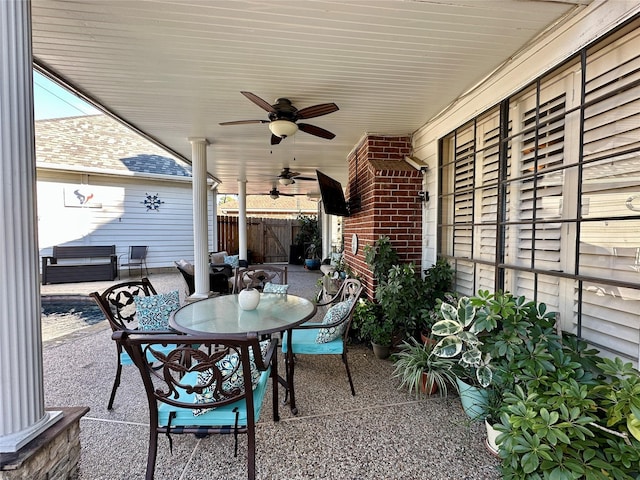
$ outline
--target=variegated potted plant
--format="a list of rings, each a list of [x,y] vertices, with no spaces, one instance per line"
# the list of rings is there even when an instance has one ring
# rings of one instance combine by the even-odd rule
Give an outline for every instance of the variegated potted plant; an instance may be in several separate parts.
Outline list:
[[[477,310],[468,297],[461,297],[455,305],[445,302],[441,303],[440,310],[441,319],[432,326],[432,335],[438,340],[433,351],[436,356],[449,359],[458,359],[463,374],[459,375],[456,379],[463,407],[468,416],[473,419],[484,419],[487,400],[487,393],[484,389],[490,385],[492,380],[491,357],[481,349],[482,343],[479,335],[496,327],[482,315],[477,315]]]

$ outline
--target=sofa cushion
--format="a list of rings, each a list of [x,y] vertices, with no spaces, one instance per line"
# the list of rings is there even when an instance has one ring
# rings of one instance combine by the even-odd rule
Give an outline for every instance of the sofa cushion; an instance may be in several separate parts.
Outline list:
[[[184,271],[190,275],[194,275],[194,268],[193,264],[188,261],[184,259],[180,259],[179,261],[175,262],[177,266],[178,266],[184,270]]]
[[[214,265],[226,263],[225,262],[224,260],[228,255],[227,251],[220,251],[222,252],[211,253],[210,256],[210,263]]]

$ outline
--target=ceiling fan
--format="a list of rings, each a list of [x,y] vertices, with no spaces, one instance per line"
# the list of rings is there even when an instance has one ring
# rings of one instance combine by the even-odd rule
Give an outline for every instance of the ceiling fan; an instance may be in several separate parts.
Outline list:
[[[275,185],[269,193],[269,196],[274,200],[278,199],[281,196],[291,196],[291,197],[295,196],[294,194],[286,193],[282,193],[277,190],[277,186],[276,188]]]
[[[327,103],[315,105],[298,110],[288,98],[278,98],[275,104],[271,105],[265,100],[250,92],[244,91],[240,91],[244,96],[267,112],[269,120],[244,120],[219,123],[222,125],[236,125],[258,123],[268,123],[271,134],[271,145],[279,144],[282,139],[295,134],[299,129],[306,133],[330,140],[334,138],[335,134],[320,127],[304,123],[295,123],[299,120],[317,117],[331,113],[339,110],[338,106],[334,103]]]
[[[283,185],[290,185],[296,182],[294,180],[315,181],[318,179],[315,177],[309,177],[303,176],[298,172],[292,172],[289,167],[284,167],[283,169],[277,177],[280,184]]]

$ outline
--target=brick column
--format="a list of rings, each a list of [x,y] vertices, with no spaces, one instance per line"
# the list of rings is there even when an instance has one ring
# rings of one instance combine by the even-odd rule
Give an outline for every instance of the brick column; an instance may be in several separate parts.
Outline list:
[[[375,288],[372,274],[364,258],[364,245],[372,244],[381,236],[388,236],[393,246],[398,252],[400,261],[404,263],[413,262],[417,267],[417,271],[421,271],[422,229],[422,206],[418,193],[422,188],[422,174],[403,159],[411,153],[411,137],[385,136],[367,136],[351,153],[348,159],[349,169],[349,180],[346,195],[352,205],[352,214],[346,218],[343,227],[345,242],[345,261],[363,280],[367,296],[373,299]],[[357,234],[359,246],[356,255],[352,254],[352,235]]]

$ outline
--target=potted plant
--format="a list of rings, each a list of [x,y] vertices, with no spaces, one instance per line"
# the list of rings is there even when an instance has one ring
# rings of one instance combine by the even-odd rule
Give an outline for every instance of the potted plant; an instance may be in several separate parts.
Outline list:
[[[316,216],[300,214],[297,218],[300,225],[300,229],[295,238],[294,241],[300,251],[304,252],[303,254],[304,258],[300,258],[302,264],[303,262],[307,268],[318,269],[320,264],[321,238],[318,220]]]
[[[415,335],[419,319],[424,315],[428,315],[428,310],[424,305],[424,283],[418,274],[416,274],[414,264],[393,265],[385,278],[380,281],[375,292],[375,298],[380,304],[383,317],[394,325],[394,332],[398,338],[403,339]]]
[[[410,337],[420,338],[422,330],[429,330],[434,321],[432,313],[438,299],[444,298],[444,293],[450,289],[454,271],[444,259],[439,259],[433,266],[426,270],[424,280],[416,269],[414,263],[398,264],[398,254],[391,244],[390,239],[382,235],[374,244],[365,246],[365,260],[373,273],[377,283],[375,290],[375,298],[380,304],[383,316],[389,321],[394,323],[394,334],[397,342]]]
[[[376,281],[380,282],[386,279],[389,272],[393,266],[398,264],[398,254],[391,244],[389,237],[385,236],[380,236],[376,242],[372,245],[368,244],[364,246],[364,250],[365,262],[370,268]]]
[[[359,335],[361,339],[371,342],[374,352],[378,358],[386,358],[390,355],[390,350],[393,333],[393,324],[386,321],[380,314],[380,309],[378,305],[367,299],[359,299],[354,311],[353,326],[359,331]]]
[[[484,420],[486,432],[486,446],[490,453],[495,456],[499,456],[499,450],[497,438],[500,433],[500,431],[493,426],[498,423],[499,423],[501,414],[503,410],[504,404],[503,398],[504,392],[500,387],[493,385],[490,388],[486,389],[487,394],[486,399],[485,416]]]
[[[421,299],[422,308],[418,317],[418,323],[417,328],[423,342],[428,339],[432,340],[431,329],[434,323],[440,319],[437,314],[437,310],[444,299],[450,303],[455,302],[456,294],[450,291],[454,276],[454,271],[446,260],[439,257],[434,265],[425,270],[423,290],[423,295]]]
[[[489,331],[493,329],[489,322],[483,321],[481,316],[476,316],[476,308],[468,297],[461,297],[455,305],[444,302],[439,306],[442,319],[434,324],[432,328],[432,334],[437,337],[441,337],[434,348],[434,355],[445,358],[459,358],[459,362],[468,374],[466,378],[483,387],[487,387],[492,382],[492,371],[489,366],[490,358],[480,350],[482,342],[477,335],[483,331]]]
[[[457,361],[439,357],[433,355],[433,344],[418,342],[414,337],[402,343],[398,352],[393,355],[395,369],[392,375],[400,379],[399,388],[408,388],[409,393],[414,394],[419,398],[425,395],[431,395],[437,392],[442,396],[447,396],[449,386],[455,387]]]
[[[305,263],[305,267],[310,270],[316,270],[320,268],[321,263],[319,254],[321,246],[319,241],[316,237],[311,244],[310,243],[305,252],[306,256]]]
[[[523,365],[529,365],[533,371],[548,366],[553,351],[560,349],[559,337],[555,333],[555,314],[548,312],[545,304],[526,301],[524,297],[515,297],[509,293],[497,292],[493,294],[481,289],[475,297],[461,297],[456,304],[442,302],[440,310],[441,320],[433,325],[433,334],[440,339],[434,350],[435,354],[447,358],[458,358],[466,375],[457,379],[463,405],[470,416],[480,419],[485,418],[490,392],[484,389],[492,384],[503,391],[512,390],[519,377]]]

